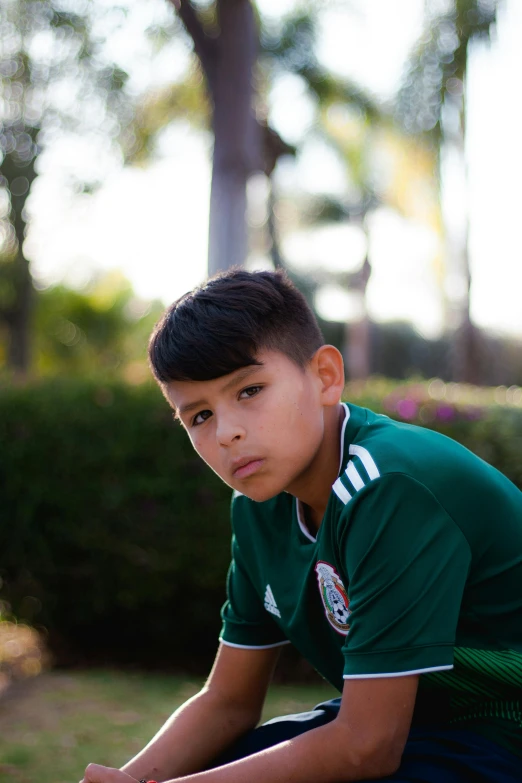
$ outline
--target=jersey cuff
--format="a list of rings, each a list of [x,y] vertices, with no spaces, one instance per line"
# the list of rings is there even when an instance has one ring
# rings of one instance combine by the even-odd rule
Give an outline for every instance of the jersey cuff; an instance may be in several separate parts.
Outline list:
[[[364,652],[351,652],[345,650],[345,662],[343,675],[344,679],[371,677],[389,677],[447,669],[453,668],[454,645],[450,644],[441,644],[432,646],[421,646],[392,650]]]
[[[253,649],[265,649],[279,646],[288,642],[286,635],[275,624],[267,626],[258,625],[251,623],[240,623],[232,621],[228,617],[221,627],[219,638],[220,641],[231,646],[241,647]]]
[[[353,679],[366,679],[383,678],[396,677],[419,674],[438,671],[454,669],[453,664],[449,665],[438,666],[406,671],[382,673],[366,674],[344,674],[342,678],[346,680]]]
[[[223,645],[234,648],[243,649],[259,650],[266,649],[276,648],[282,646],[292,643],[288,640],[286,640],[275,643],[264,645],[250,645],[234,643],[230,642],[226,640],[222,637],[220,637],[219,640]]]

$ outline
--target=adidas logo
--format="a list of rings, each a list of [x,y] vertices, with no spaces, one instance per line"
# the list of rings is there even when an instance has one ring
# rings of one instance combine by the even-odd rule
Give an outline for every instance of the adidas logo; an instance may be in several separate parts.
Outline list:
[[[264,598],[264,606],[267,611],[276,616],[280,618],[281,616],[280,612],[278,608],[270,585],[267,585]]]

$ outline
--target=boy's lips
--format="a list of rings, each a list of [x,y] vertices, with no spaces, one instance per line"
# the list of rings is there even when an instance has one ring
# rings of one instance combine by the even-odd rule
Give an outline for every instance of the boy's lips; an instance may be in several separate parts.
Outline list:
[[[234,478],[245,478],[255,473],[264,461],[262,458],[254,457],[248,457],[232,462],[232,469]]]

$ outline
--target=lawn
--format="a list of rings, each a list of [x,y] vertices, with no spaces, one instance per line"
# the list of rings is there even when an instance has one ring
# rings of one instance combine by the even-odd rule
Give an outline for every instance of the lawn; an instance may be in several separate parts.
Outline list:
[[[78,783],[87,763],[92,761],[118,767],[142,747],[177,706],[197,691],[200,682],[176,676],[104,671],[86,671],[72,673],[50,672],[14,688],[0,702],[0,779],[16,783]],[[310,709],[315,703],[339,695],[329,686],[320,684],[309,686],[272,685],[267,701],[264,720],[277,715]]]

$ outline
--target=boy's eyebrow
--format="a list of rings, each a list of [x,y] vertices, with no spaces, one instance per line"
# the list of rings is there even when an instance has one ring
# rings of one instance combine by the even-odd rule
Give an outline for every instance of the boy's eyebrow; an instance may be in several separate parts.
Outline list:
[[[263,364],[258,365],[249,365],[236,372],[232,378],[222,387],[222,391],[228,391],[228,390],[249,377],[251,375],[265,368]]]
[[[251,375],[264,368],[263,364],[258,365],[249,365],[236,372],[230,380],[222,387],[221,391],[227,391],[231,388],[240,383]],[[187,404],[178,409],[177,414],[179,415],[184,414],[208,404],[205,399],[200,399]]]

